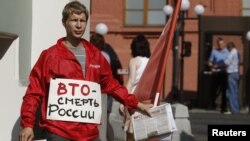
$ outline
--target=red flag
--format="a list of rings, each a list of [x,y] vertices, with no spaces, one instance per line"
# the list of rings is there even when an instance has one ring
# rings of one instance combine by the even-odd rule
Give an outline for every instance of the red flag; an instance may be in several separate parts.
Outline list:
[[[170,19],[165,26],[161,35],[156,44],[146,67],[138,84],[134,92],[135,96],[137,97],[139,101],[142,101],[151,100],[151,104],[154,101],[156,93],[160,93],[163,83],[164,75],[166,68],[167,61],[170,49],[171,49],[173,40],[174,32],[176,28],[177,21],[180,9],[181,1],[182,0],[178,0],[174,12],[173,17],[172,15]]]

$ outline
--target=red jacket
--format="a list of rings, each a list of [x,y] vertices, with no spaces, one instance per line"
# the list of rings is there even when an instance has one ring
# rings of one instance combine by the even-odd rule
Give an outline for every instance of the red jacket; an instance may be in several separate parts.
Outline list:
[[[21,125],[24,127],[31,127],[33,128],[35,120],[35,114],[41,101],[41,115],[40,126],[45,128],[50,131],[56,134],[71,140],[76,141],[89,141],[95,139],[98,135],[98,130],[96,124],[86,123],[68,122],[53,120],[46,120],[47,103],[50,81],[51,78],[67,78],[74,79],[91,81],[99,83],[101,86],[102,93],[107,93],[113,96],[114,98],[130,108],[135,108],[138,102],[133,95],[128,95],[126,88],[120,85],[117,80],[113,78],[111,70],[109,65],[102,55],[99,50],[95,48],[92,44],[83,39],[82,43],[85,48],[86,52],[86,63],[85,76],[83,75],[81,66],[75,57],[73,53],[66,48],[63,43],[64,38],[58,40],[57,44],[43,51],[40,56],[38,60],[31,71],[29,79],[30,83],[27,89],[25,96],[23,97],[23,101],[21,109]]]

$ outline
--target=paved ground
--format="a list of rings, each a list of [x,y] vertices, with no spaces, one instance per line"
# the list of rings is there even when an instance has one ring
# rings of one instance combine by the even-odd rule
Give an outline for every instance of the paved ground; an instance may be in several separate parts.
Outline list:
[[[200,109],[191,109],[190,111],[189,109],[190,118],[189,118],[191,125],[192,133],[194,136],[194,140],[197,141],[208,141],[207,136],[208,125],[212,125],[213,124],[218,125],[239,124],[246,124],[250,125],[250,114],[247,113],[243,111],[241,114],[235,114],[229,115],[221,114],[220,112],[216,111],[212,111]]]

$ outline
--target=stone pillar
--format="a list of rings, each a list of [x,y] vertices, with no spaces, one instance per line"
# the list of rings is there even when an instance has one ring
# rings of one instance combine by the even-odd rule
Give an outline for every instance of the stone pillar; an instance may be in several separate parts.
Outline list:
[[[172,141],[194,141],[193,135],[192,135],[190,122],[188,118],[189,118],[189,112],[187,106],[184,105],[179,103],[174,103],[176,104],[172,104],[173,115],[175,119],[177,128],[177,131],[173,132],[172,137]]]
[[[109,119],[114,135],[114,141],[124,141],[125,139],[126,134],[125,133],[122,128],[123,124],[123,116],[120,115],[119,110],[120,103],[118,102],[114,99],[113,101],[112,112],[110,115]]]
[[[99,128],[99,139],[102,141],[106,141],[107,124],[107,96],[106,94],[102,94],[102,111],[101,124]]]

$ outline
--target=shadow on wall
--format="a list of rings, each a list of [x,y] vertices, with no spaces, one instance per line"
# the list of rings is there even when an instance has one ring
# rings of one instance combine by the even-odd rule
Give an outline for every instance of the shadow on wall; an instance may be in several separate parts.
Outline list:
[[[11,141],[18,141],[19,139],[19,131],[21,130],[20,121],[20,116],[15,123],[11,133]]]
[[[43,131],[39,126],[39,120],[41,117],[40,107],[39,107],[36,114],[36,119],[33,131],[34,131],[34,140],[37,140],[44,139],[43,134],[42,135]],[[11,141],[18,141],[19,139],[19,132],[20,132],[22,127],[20,125],[20,116],[15,123],[11,133]]]
[[[12,43],[18,36],[15,34],[8,33],[4,32],[0,32],[0,45],[1,43],[0,50],[0,61],[4,55],[5,54]]]

